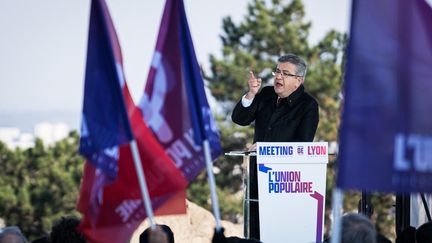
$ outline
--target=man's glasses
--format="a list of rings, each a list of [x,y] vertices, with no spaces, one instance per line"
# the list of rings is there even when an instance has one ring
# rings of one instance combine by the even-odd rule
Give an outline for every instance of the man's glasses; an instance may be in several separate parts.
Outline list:
[[[278,75],[282,75],[280,76],[284,79],[288,77],[302,77],[302,76],[289,73],[290,72],[279,70],[281,69],[276,69],[276,70],[272,72],[273,77],[274,76]]]

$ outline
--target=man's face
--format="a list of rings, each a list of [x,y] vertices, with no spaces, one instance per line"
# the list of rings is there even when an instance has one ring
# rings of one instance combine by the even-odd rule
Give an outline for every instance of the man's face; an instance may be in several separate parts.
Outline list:
[[[275,72],[276,74],[274,78],[274,88],[275,92],[278,96],[283,98],[288,96],[298,88],[301,84],[303,80],[303,77],[296,76],[296,67],[295,65],[288,62],[284,62],[286,63],[279,63],[277,67]]]

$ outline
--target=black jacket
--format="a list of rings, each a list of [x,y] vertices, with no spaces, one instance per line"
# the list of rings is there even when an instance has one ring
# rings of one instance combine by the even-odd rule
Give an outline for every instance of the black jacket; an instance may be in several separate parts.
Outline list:
[[[252,103],[249,107],[243,107],[240,100],[235,107],[232,114],[232,119],[236,124],[244,126],[250,125],[255,120],[255,127],[254,142],[309,142],[313,141],[319,120],[318,107],[318,103],[314,98],[304,91],[303,85],[302,85],[289,96],[284,99],[283,104],[276,108],[277,95],[274,91],[273,86],[264,87],[255,97]]]

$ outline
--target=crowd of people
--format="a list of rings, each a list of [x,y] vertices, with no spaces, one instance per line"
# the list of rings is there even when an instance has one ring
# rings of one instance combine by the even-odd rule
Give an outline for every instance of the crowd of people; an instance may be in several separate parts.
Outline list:
[[[342,220],[342,224],[341,243],[392,243],[389,239],[382,235],[376,232],[376,230],[373,224],[369,218],[362,214],[350,213],[343,216]],[[426,222],[417,229],[411,226],[407,228],[397,236],[395,243],[432,243],[432,222]]]
[[[348,213],[342,217],[342,221],[340,243],[391,243],[391,241],[381,234],[378,234],[371,220],[363,214],[353,213]],[[81,243],[86,242],[85,236],[76,229],[80,223],[79,219],[72,217],[63,217],[52,227],[51,232],[47,235],[32,241],[32,243]],[[413,227],[409,227],[399,234],[395,243],[432,243],[432,222],[427,222],[416,229]],[[155,225],[155,227],[149,227],[140,234],[139,243],[175,243],[175,238],[174,233],[168,225]],[[27,239],[17,226],[8,226],[0,229],[0,243],[28,243]],[[212,243],[256,243],[261,241],[252,238],[248,239],[232,236],[227,238],[224,234],[224,228],[215,231],[212,239]],[[330,242],[330,239],[327,239],[323,242]]]
[[[78,225],[80,224],[80,220],[74,217],[63,217],[55,223],[51,229],[50,233],[44,236],[39,238],[32,241],[32,243],[85,243],[86,241],[84,235],[77,230]],[[25,236],[17,226],[7,226],[9,227],[0,228],[0,243],[26,243],[28,242]]]

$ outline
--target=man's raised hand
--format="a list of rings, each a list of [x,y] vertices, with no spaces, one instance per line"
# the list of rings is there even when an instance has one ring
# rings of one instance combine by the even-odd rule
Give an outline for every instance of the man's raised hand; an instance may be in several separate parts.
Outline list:
[[[248,87],[249,89],[247,95],[246,93],[246,98],[249,99],[253,99],[258,92],[261,86],[262,81],[261,78],[256,78],[252,70],[249,72]]]

